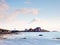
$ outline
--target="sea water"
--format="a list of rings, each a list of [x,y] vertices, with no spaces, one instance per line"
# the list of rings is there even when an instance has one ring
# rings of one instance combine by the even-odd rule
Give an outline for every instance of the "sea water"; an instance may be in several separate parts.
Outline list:
[[[60,39],[56,39],[56,38],[60,38],[60,32],[20,32],[17,34],[5,35],[4,37],[7,39],[0,39],[0,45],[60,45]],[[38,36],[41,35],[43,36]]]

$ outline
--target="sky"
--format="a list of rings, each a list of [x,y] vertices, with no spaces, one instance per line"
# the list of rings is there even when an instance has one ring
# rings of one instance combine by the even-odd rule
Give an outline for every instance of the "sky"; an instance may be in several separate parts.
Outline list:
[[[55,30],[56,31],[60,31],[60,0],[0,0],[0,28],[7,29],[11,30],[16,28],[18,30],[24,30],[26,28],[30,28],[41,27],[42,29],[46,29],[51,31]]]

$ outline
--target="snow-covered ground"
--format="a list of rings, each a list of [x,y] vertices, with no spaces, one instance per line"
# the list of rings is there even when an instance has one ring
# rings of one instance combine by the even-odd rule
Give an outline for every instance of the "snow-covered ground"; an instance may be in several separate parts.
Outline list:
[[[9,35],[5,35],[4,37],[8,39],[0,39],[0,45],[60,45],[60,39],[55,39],[53,38],[60,37],[60,32],[22,32],[18,34],[13,35],[15,34]],[[39,36],[40,34],[44,36]]]

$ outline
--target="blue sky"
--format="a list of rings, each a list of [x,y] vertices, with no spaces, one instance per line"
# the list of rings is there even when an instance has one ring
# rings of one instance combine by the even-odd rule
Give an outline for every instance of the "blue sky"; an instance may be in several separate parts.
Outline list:
[[[25,3],[27,0],[12,0],[14,1],[10,0],[7,0],[8,4],[13,8],[35,8],[39,9],[39,15],[38,13],[37,17],[48,19],[52,19],[50,18],[54,19],[58,17],[59,19],[60,15],[60,0],[28,0],[31,4],[27,4]],[[28,17],[31,17],[33,15],[31,14],[23,14],[25,15],[30,15]],[[20,16],[23,18],[21,15]],[[26,17],[28,16],[24,16]],[[34,15],[33,17],[35,17]]]
[[[0,21],[1,23],[0,24],[2,25],[0,26],[1,28],[8,28],[8,29],[13,29],[13,28],[21,29],[22,28],[22,29],[26,27],[23,27],[25,24],[28,25],[29,22],[31,22],[32,23],[31,20],[35,19],[35,18],[38,18],[37,20],[42,20],[42,21],[40,21],[40,23],[37,24],[39,26],[45,29],[48,29],[48,30],[56,30],[56,29],[59,30],[60,28],[59,26],[60,26],[60,0],[2,0],[0,1],[1,4],[0,4],[1,6],[0,6],[0,14],[1,16],[0,16]],[[21,28],[18,27],[21,25]],[[38,23],[39,21],[37,21]],[[14,23],[15,21],[16,23]],[[41,24],[40,26],[39,24]],[[42,24],[43,26],[41,26]],[[9,28],[8,25],[9,25]],[[2,21],[2,20],[4,20]],[[2,23],[2,22],[4,22]],[[19,22],[21,22],[19,23]],[[23,22],[25,22],[23,23]],[[18,25],[17,24],[18,23]],[[11,24],[13,24],[11,25]],[[22,25],[22,24],[24,24]],[[30,25],[29,25],[31,27]],[[35,26],[36,27],[36,25]],[[5,27],[5,26],[7,26]],[[2,13],[1,12],[2,12]],[[3,15],[3,16],[2,15]],[[46,21],[45,20],[46,20]],[[45,21],[45,22],[44,21]],[[46,23],[47,22],[47,23]],[[20,24],[21,23],[21,24]],[[16,24],[16,25],[15,25]],[[19,25],[20,24],[20,25]],[[44,24],[44,25],[43,25]],[[27,26],[26,26],[27,27]],[[33,27],[34,27],[34,26]],[[23,27],[23,28],[22,27]]]

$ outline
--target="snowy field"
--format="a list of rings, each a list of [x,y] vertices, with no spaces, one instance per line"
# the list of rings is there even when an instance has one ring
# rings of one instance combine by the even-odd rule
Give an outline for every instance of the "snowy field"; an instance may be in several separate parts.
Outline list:
[[[3,37],[7,39],[0,39],[0,45],[60,45],[60,39],[56,39],[54,38],[60,37],[60,32],[22,32],[18,34],[6,35]],[[41,35],[43,36],[38,36]]]

